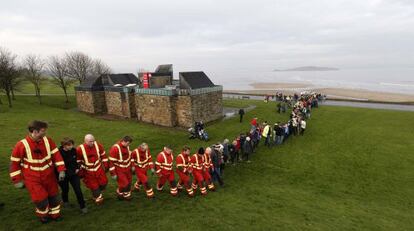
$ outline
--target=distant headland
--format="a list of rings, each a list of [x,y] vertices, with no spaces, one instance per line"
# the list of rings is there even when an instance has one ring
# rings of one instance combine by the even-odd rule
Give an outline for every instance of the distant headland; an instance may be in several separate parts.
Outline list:
[[[328,67],[310,66],[301,66],[303,67],[298,67],[286,69],[274,69],[273,71],[277,72],[288,71],[337,71],[340,69],[338,68]]]

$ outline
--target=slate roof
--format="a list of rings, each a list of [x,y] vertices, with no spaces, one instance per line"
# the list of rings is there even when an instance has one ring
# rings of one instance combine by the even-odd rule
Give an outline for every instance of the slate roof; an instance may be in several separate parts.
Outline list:
[[[210,87],[214,87],[215,85],[204,72],[200,71],[196,71],[198,72],[181,72],[179,73],[180,83],[180,88],[185,89],[193,89]]]

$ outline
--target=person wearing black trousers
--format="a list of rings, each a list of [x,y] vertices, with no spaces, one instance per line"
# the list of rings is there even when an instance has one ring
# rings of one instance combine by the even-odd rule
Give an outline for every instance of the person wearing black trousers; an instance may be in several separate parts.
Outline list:
[[[60,181],[59,184],[62,190],[62,199],[64,204],[68,204],[68,200],[69,184],[70,183],[76,195],[78,203],[80,207],[82,213],[87,213],[87,209],[85,206],[85,201],[82,192],[80,182],[80,178],[77,174],[79,170],[79,165],[77,164],[76,151],[74,147],[74,141],[69,138],[64,138],[59,149],[65,164],[66,168],[66,176],[63,181]]]
[[[242,108],[238,110],[240,111],[238,113],[240,117],[240,123],[242,123],[243,117],[245,113],[244,109]]]

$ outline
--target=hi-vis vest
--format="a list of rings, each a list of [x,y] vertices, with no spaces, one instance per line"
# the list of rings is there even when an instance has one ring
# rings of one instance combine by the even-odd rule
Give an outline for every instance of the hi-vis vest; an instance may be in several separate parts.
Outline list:
[[[195,162],[192,163],[192,165],[193,169],[200,170],[202,170],[204,166],[204,158],[202,155],[200,158],[198,154],[194,154],[193,157],[195,158]]]
[[[165,153],[163,152],[159,153],[162,155],[164,160],[163,163],[158,163],[160,162],[156,161],[156,165],[158,165],[160,169],[155,172],[159,173],[163,168],[163,170],[167,170],[168,171],[172,170],[173,161],[173,157],[171,157],[171,163],[168,163],[168,161]]]
[[[47,155],[42,159],[34,159],[28,142],[26,139],[22,139],[21,142],[24,146],[25,148],[26,156],[22,165],[24,168],[33,170],[34,171],[43,171],[47,169],[52,166],[53,166],[52,160],[51,158],[54,153],[58,152],[57,148],[51,151],[50,145],[48,140],[47,137],[43,137],[43,141],[46,148]],[[56,166],[64,165],[64,161],[60,161],[55,163]],[[11,157],[12,160],[15,161],[14,159],[19,159],[17,158]],[[33,166],[33,165],[37,165],[38,166]]]
[[[210,154],[205,153],[203,156],[204,156],[204,165],[206,169],[209,169],[211,167],[212,169],[213,165],[211,159]]]
[[[186,168],[190,167],[189,157],[185,158],[184,159],[184,155],[182,153],[180,154],[179,154],[177,158],[181,158],[182,159],[182,163],[180,164],[175,165],[178,167],[183,167],[184,169],[188,169]]]
[[[136,156],[137,156],[135,161],[137,166],[140,168],[145,168],[149,165],[151,164],[150,161],[150,156],[148,152],[148,149],[146,150],[145,155],[145,159],[143,160],[141,160],[140,154],[138,149],[136,149],[135,152],[136,152]]]
[[[128,158],[124,160],[123,157],[122,153],[121,148],[118,144],[113,145],[118,149],[119,155],[119,159],[113,158],[114,157],[109,157],[109,158],[115,166],[122,168],[128,168],[130,166],[131,162],[130,163],[131,157],[131,153],[129,147],[127,147],[128,153]]]
[[[97,156],[97,160],[93,163],[90,163],[88,159],[87,154],[83,143],[82,145],[81,143],[80,147],[82,152],[83,158],[83,165],[82,167],[86,169],[88,171],[97,171],[101,166],[101,160],[100,156],[99,149],[97,142],[95,140],[94,144],[96,151]]]

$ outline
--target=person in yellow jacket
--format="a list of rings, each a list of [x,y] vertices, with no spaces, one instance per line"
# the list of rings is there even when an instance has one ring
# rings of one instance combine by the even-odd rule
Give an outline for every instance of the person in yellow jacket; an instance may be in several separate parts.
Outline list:
[[[270,146],[270,142],[271,130],[270,125],[267,124],[267,122],[266,120],[263,124],[263,129],[262,136],[265,140],[265,146],[271,147]]]

